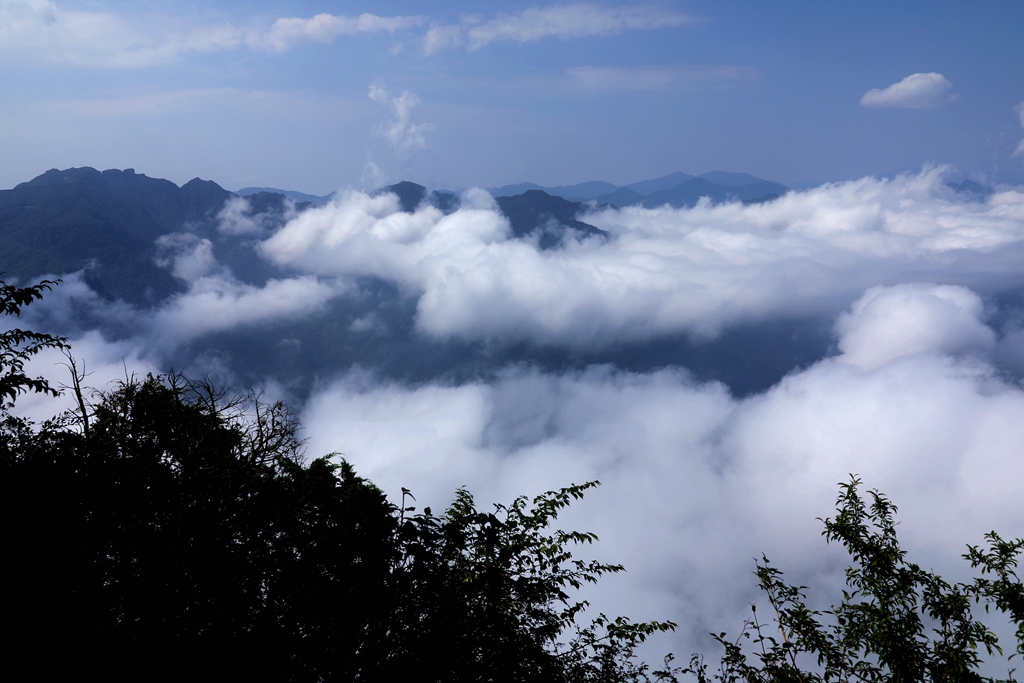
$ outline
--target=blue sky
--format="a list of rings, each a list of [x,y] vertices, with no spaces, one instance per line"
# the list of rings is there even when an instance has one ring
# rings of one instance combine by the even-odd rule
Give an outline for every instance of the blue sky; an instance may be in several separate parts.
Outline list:
[[[551,186],[597,179],[623,184],[678,171],[699,173],[715,169],[742,171],[792,184],[890,174],[931,163],[950,164],[969,177],[1024,179],[1021,103],[1024,99],[1024,3],[753,1],[670,1],[639,5],[594,3],[252,2],[193,3],[44,0],[0,0],[0,187],[10,187],[55,166],[125,167],[180,183],[199,175],[231,188],[265,185],[316,193],[406,179],[444,188],[500,185],[528,180]]]

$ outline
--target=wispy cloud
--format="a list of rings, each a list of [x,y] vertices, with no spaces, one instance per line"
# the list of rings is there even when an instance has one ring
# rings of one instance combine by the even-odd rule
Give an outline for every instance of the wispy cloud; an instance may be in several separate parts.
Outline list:
[[[142,67],[176,62],[192,54],[209,53],[246,47],[255,50],[279,52],[310,42],[328,43],[341,36],[361,34],[390,34],[423,24],[423,18],[412,16],[381,17],[371,14],[348,17],[323,13],[310,18],[280,18],[268,26],[232,24],[166,25],[162,22],[133,21],[123,16],[108,12],[68,10],[49,0],[4,0],[0,5],[0,52],[27,60],[95,67]]]
[[[665,90],[675,88],[687,83],[724,81],[753,78],[758,75],[757,71],[748,67],[725,65],[702,66],[621,68],[585,66],[575,67],[564,70],[575,86],[591,90]]]
[[[143,21],[112,12],[65,9],[52,0],[3,0],[0,4],[0,52],[31,61],[93,67],[141,67],[177,62],[191,55],[247,48],[255,51],[282,52],[310,43],[331,43],[340,37],[364,34],[394,35],[427,24],[428,17],[411,15],[385,17],[369,13],[352,16],[321,13],[311,17],[281,17],[267,24],[229,22],[193,25],[186,21]],[[692,17],[657,6],[604,7],[587,2],[524,10],[487,19],[467,16],[458,24],[434,24],[425,33],[422,44],[425,55],[462,45],[472,52],[492,43],[508,41],[524,43],[551,37],[565,39],[616,34],[628,30],[672,28],[693,23]]]
[[[369,95],[370,99],[392,110],[393,117],[380,123],[374,132],[387,139],[396,153],[401,157],[406,156],[426,146],[424,133],[434,127],[429,123],[412,123],[412,110],[421,102],[415,95],[407,91],[398,96],[392,96],[382,87],[375,85],[370,88]]]
[[[355,17],[349,17],[320,13],[309,19],[297,18],[280,18],[266,31],[253,33],[247,41],[251,46],[283,51],[305,42],[315,42],[328,43],[341,36],[363,33],[385,33],[390,34],[415,27],[424,22],[421,17],[411,16],[381,17],[376,15],[365,13]]]
[[[915,73],[883,89],[871,89],[861,97],[860,103],[863,107],[925,109],[942,107],[955,102],[960,96],[953,91],[953,84],[941,74],[933,72],[929,73]]]
[[[430,54],[445,48],[464,46],[471,52],[493,43],[510,41],[524,43],[549,38],[567,39],[615,34],[630,30],[673,28],[694,23],[694,18],[671,10],[653,6],[602,7],[587,2],[541,8],[530,8],[514,14],[501,14],[485,22],[478,17],[467,17],[458,25],[438,25],[428,30],[424,44],[424,53]]]
[[[255,287],[221,275],[199,277],[191,282],[188,292],[172,299],[152,317],[153,335],[168,345],[213,332],[276,320],[297,318],[321,309],[329,299],[339,294],[342,289],[338,284],[308,276],[270,280],[262,287]]]

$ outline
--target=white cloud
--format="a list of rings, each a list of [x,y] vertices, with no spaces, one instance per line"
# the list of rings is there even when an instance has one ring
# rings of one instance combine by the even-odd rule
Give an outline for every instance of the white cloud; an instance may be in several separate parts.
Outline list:
[[[954,102],[960,97],[957,93],[952,92],[953,86],[942,74],[932,72],[930,73],[915,73],[894,84],[882,89],[873,89],[864,94],[860,101],[861,106],[880,108],[886,107],[918,109],[938,108]]]
[[[947,354],[988,353],[995,347],[995,333],[983,323],[984,307],[980,297],[970,290],[957,286],[912,283],[891,287],[877,287],[870,289],[855,302],[850,313],[843,314],[836,323],[840,338],[841,361],[868,370],[875,369],[895,359],[920,353],[935,352]]]
[[[375,133],[387,139],[396,153],[401,157],[407,156],[413,152],[426,146],[425,132],[433,129],[433,125],[429,123],[413,124],[411,115],[414,108],[420,104],[420,100],[413,94],[407,91],[398,96],[392,96],[382,87],[375,85],[370,88],[369,99],[393,110],[393,118],[383,122],[375,129]]]
[[[410,29],[422,23],[422,18],[410,16],[382,17],[370,14],[353,17],[319,14],[311,18],[280,18],[269,26],[223,24],[195,25],[185,20],[140,20],[107,12],[68,10],[49,0],[4,0],[0,5],[0,52],[43,62],[106,67],[140,67],[176,62],[190,55],[237,49],[244,46],[259,50],[283,51],[308,42],[330,42],[343,35],[388,33]]]
[[[87,270],[58,276],[64,281],[17,320],[0,319],[0,328],[15,323],[37,330],[71,330],[72,344],[76,357],[83,357],[74,341],[78,337],[88,337],[92,328],[101,326],[105,334],[121,337],[111,342],[111,348],[130,349],[139,363],[127,366],[133,371],[144,365],[148,368],[163,361],[182,344],[207,334],[298,319],[321,312],[330,299],[351,293],[354,289],[348,281],[304,276],[269,280],[260,286],[243,283],[213,257],[211,241],[189,233],[172,233],[158,240],[158,264],[171,269],[174,274],[187,282],[188,289],[167,299],[154,308],[137,308],[120,300],[112,301],[101,298],[86,282]]]
[[[311,18],[279,18],[267,31],[254,33],[246,40],[251,46],[280,52],[308,42],[330,43],[339,36],[363,33],[385,33],[390,34],[415,27],[423,22],[422,17],[408,16],[384,17],[366,13],[353,17],[349,17],[320,13]]]
[[[156,245],[160,253],[157,259],[157,264],[163,267],[169,268],[175,277],[191,282],[208,275],[219,267],[213,252],[213,246],[210,240],[200,238],[192,233],[170,233],[157,238]]]
[[[301,317],[322,309],[326,302],[344,290],[339,284],[321,281],[311,276],[268,281],[262,288],[248,285],[223,276],[205,276],[193,281],[188,292],[174,297],[155,312],[150,322],[155,343],[167,347],[212,332],[224,331],[241,326]]]
[[[891,357],[861,369],[842,357],[829,358],[790,376],[763,394],[735,401],[720,384],[696,384],[680,369],[634,374],[598,367],[562,375],[525,369],[508,370],[491,383],[399,385],[352,373],[315,395],[301,415],[312,453],[341,452],[359,471],[395,497],[403,486],[412,488],[420,504],[441,509],[458,486],[467,486],[481,506],[597,478],[605,485],[572,508],[558,526],[596,531],[602,542],[580,553],[627,564],[627,573],[594,590],[595,611],[674,620],[683,625],[672,648],[682,657],[694,650],[715,651],[707,631],[738,631],[756,594],[752,560],[764,552],[797,583],[811,586],[812,601],[841,581],[842,551],[823,543],[817,518],[831,514],[838,487],[853,472],[891,496],[900,508],[900,533],[913,559],[955,581],[966,569],[959,555],[992,527],[1013,538],[1024,533],[1024,503],[1017,489],[1024,467],[1018,448],[1024,440],[1024,391],[1002,382],[983,360],[943,356],[949,339],[969,339],[978,331],[970,292],[919,285],[869,291],[864,300],[886,301],[892,316],[873,318],[874,336],[850,325],[839,343],[872,358]],[[891,347],[900,330],[884,329],[903,314],[918,316],[922,305],[946,295],[954,303],[918,320],[916,334],[932,352],[893,356]],[[866,303],[849,314],[864,317]]]
[[[693,23],[693,18],[664,8],[644,5],[607,8],[588,3],[574,3],[540,8],[531,8],[512,14],[502,14],[483,22],[477,17],[465,17],[460,25],[443,25],[431,27],[425,38],[424,51],[428,55],[445,48],[465,45],[469,51],[475,51],[489,44],[508,41],[524,43],[549,38],[566,39],[616,34],[628,30],[674,28]]]
[[[296,215],[294,201],[288,198],[284,199],[284,214],[280,216],[262,213],[253,214],[251,205],[246,197],[236,196],[228,199],[217,216],[217,229],[221,234],[230,235],[263,235],[273,224],[282,220],[289,220]]]
[[[564,250],[540,251],[525,241],[510,239],[508,223],[483,193],[464,196],[462,208],[448,216],[426,205],[413,214],[400,213],[396,199],[351,193],[322,208],[304,212],[262,244],[263,253],[274,262],[321,275],[369,275],[387,279],[418,295],[417,324],[422,332],[436,336],[590,346],[678,333],[714,335],[724,326],[781,315],[832,314],[849,304],[866,288],[879,284],[922,281],[973,286],[984,291],[1024,284],[1018,261],[1024,246],[1024,193],[998,192],[985,203],[968,201],[945,188],[942,169],[929,169],[918,175],[886,180],[868,178],[789,194],[768,204],[608,210],[584,218],[610,234],[609,240],[569,240]]]
[[[99,331],[87,331],[69,338],[78,371],[85,374],[83,386],[99,390],[113,389],[116,382],[125,380],[127,375],[143,376],[147,373],[159,374],[162,370],[144,342],[138,338],[115,340],[106,339]],[[48,419],[67,410],[76,410],[76,397],[69,391],[64,391],[61,396],[54,398],[38,394],[25,394],[18,398],[12,413],[38,422]],[[67,358],[59,351],[50,349],[37,354],[25,367],[29,375],[46,377],[52,387],[57,388],[70,385],[72,380]],[[93,400],[92,392],[86,392],[85,400]]]
[[[464,42],[462,27],[458,25],[436,25],[429,28],[425,35],[423,49],[424,54],[429,55],[433,54],[441,50],[461,46]]]
[[[722,65],[712,65],[696,67],[655,67],[639,68],[595,67],[587,66],[567,68],[565,72],[574,84],[585,89],[598,90],[660,90],[674,88],[686,83],[704,81],[722,81],[751,78],[757,75],[755,71],[746,67]]]

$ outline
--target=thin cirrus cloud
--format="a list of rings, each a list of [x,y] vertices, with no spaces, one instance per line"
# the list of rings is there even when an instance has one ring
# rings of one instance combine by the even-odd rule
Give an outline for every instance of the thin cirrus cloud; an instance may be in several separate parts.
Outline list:
[[[186,21],[142,22],[112,12],[69,10],[50,0],[8,0],[0,4],[0,51],[34,61],[96,67],[141,67],[177,62],[191,55],[247,48],[258,51],[283,52],[308,43],[330,43],[340,37],[362,34],[393,34],[414,29],[429,21],[423,16],[380,16],[366,12],[355,17],[322,13],[309,17],[282,17],[267,25],[231,23],[191,25]],[[424,35],[423,52],[429,55],[446,48],[464,46],[471,52],[492,43],[510,41],[524,43],[551,37],[565,39],[616,34],[629,30],[673,28],[694,23],[692,17],[654,6],[603,7],[585,2],[531,9],[512,14],[502,14],[488,20],[468,16],[460,24],[434,24]]]
[[[1024,128],[1024,102],[1017,105],[1016,110],[1019,116],[1022,128]],[[1022,139],[1015,150],[1014,155],[1024,155],[1024,139]]]
[[[190,55],[237,49],[243,47],[262,51],[281,52],[306,43],[328,43],[341,36],[361,34],[390,34],[422,24],[424,19],[414,16],[382,17],[366,13],[353,17],[322,13],[310,18],[279,18],[269,26],[241,25],[229,23],[175,26],[175,22],[137,22],[111,12],[68,10],[49,0],[8,0],[0,4],[0,53],[6,53],[37,61],[95,67],[142,67],[176,62]]]
[[[719,82],[755,78],[759,73],[749,67],[728,65],[708,65],[706,66],[626,68],[582,66],[569,68],[564,71],[573,85],[586,90],[669,90],[688,83],[703,82]]]
[[[341,36],[363,33],[383,33],[392,34],[398,31],[410,29],[422,23],[422,17],[409,16],[382,17],[368,13],[364,13],[356,17],[348,17],[322,13],[310,18],[279,18],[266,32],[256,32],[247,41],[251,46],[283,51],[300,44],[313,41],[324,43],[328,43]]]
[[[929,73],[915,73],[883,89],[872,89],[865,93],[860,100],[861,106],[872,108],[891,108],[924,109],[938,108],[952,103],[959,99],[959,95],[953,91],[953,84],[940,73],[931,72]]]
[[[567,39],[594,36],[612,35],[628,30],[675,28],[694,23],[694,18],[677,12],[653,6],[635,6],[603,7],[588,3],[576,3],[566,5],[527,9],[513,14],[502,14],[484,22],[475,17],[466,17],[461,24],[436,25],[429,29],[424,39],[424,53],[430,55],[443,49],[464,46],[471,52],[490,44],[509,41],[523,43],[549,38]]]

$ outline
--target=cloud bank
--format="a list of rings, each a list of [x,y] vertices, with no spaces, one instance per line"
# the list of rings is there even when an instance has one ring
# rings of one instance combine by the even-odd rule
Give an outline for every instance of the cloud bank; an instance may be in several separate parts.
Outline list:
[[[968,201],[944,185],[942,168],[888,180],[869,178],[789,194],[765,205],[699,205],[691,209],[608,209],[582,218],[610,234],[609,240],[570,238],[562,250],[541,251],[527,241],[510,238],[509,226],[485,192],[466,193],[460,210],[447,215],[428,205],[411,214],[400,212],[396,198],[349,192],[330,204],[301,214],[260,245],[263,255],[279,265],[322,276],[371,276],[392,282],[418,297],[416,325],[422,333],[436,337],[564,345],[582,347],[682,334],[710,337],[730,325],[788,315],[835,314],[872,285],[922,281],[971,286],[984,292],[1024,285],[1018,258],[1024,246],[1024,194],[1014,190],[993,194],[986,202]]]
[[[572,508],[559,526],[598,532],[594,558],[627,564],[628,572],[603,583],[590,594],[596,611],[678,621],[683,627],[672,644],[654,643],[679,654],[715,651],[707,632],[738,631],[756,594],[752,560],[763,552],[797,584],[811,586],[812,605],[825,608],[842,581],[843,553],[821,541],[819,517],[831,514],[838,484],[856,472],[900,505],[900,533],[912,559],[954,581],[966,572],[959,553],[993,527],[1008,537],[1022,536],[1024,444],[1024,276],[1020,271],[1024,225],[1024,194],[1005,190],[980,201],[946,187],[942,169],[925,169],[921,174],[832,184],[762,204],[597,211],[585,219],[609,232],[608,240],[570,237],[562,248],[542,251],[528,239],[515,239],[487,192],[467,191],[458,210],[447,215],[430,205],[403,213],[394,194],[339,193],[331,203],[296,215],[260,243],[260,254],[292,270],[256,283],[240,282],[214,255],[217,240],[240,233],[247,238],[268,233],[250,230],[251,211],[238,202],[224,209],[218,234],[169,236],[159,254],[186,289],[149,311],[103,300],[76,276],[26,311],[25,326],[46,331],[50,321],[85,315],[129,331],[116,338],[78,329],[71,340],[95,387],[130,370],[161,369],[174,346],[195,348],[194,358],[232,370],[224,336],[203,347],[203,337],[236,330],[251,338],[281,330],[289,320],[325,324],[325,305],[358,297],[363,276],[389,284],[394,299],[414,301],[419,335],[476,338],[492,360],[466,381],[454,381],[443,370],[416,382],[382,378],[375,368],[317,366],[301,416],[311,455],[339,452],[393,497],[411,487],[420,503],[441,510],[458,486],[467,485],[481,505],[598,478],[605,485]],[[551,371],[530,358],[511,364],[496,349],[523,341],[577,349],[627,339],[644,341],[668,332],[710,335],[728,325],[812,315],[827,316],[835,345],[766,390],[738,399],[721,383],[697,381],[686,367],[668,365],[649,372],[568,362]],[[383,295],[342,324],[389,355],[422,351],[414,342],[391,347]],[[59,356],[32,361],[60,382]],[[354,337],[300,349],[315,357],[329,344],[353,344]],[[52,403],[21,403],[38,416]]]
[[[720,384],[696,384],[679,368],[637,375],[602,366],[558,375],[513,367],[491,383],[404,385],[380,382],[367,374],[351,373],[313,396],[302,416],[312,453],[339,450],[358,470],[393,495],[412,487],[420,504],[442,508],[456,487],[466,485],[483,504],[596,478],[605,485],[575,508],[562,526],[596,531],[602,540],[595,552],[603,559],[626,562],[628,573],[594,592],[595,609],[647,618],[670,618],[684,625],[674,645],[677,654],[714,650],[707,631],[739,631],[750,601],[757,600],[752,560],[764,552],[796,582],[811,586],[812,605],[836,597],[845,555],[821,541],[818,518],[831,514],[839,482],[856,472],[900,505],[900,534],[913,559],[955,581],[967,568],[958,556],[992,527],[1012,537],[1023,534],[1024,504],[1017,486],[1024,473],[1024,390],[1002,380],[984,358],[994,333],[984,325],[976,295],[965,288],[919,284],[871,289],[846,312],[837,327],[839,354],[793,374],[765,393],[735,401]],[[900,346],[904,321],[909,321],[913,343]]]
[[[893,108],[928,109],[941,107],[953,103],[959,98],[959,94],[953,92],[953,85],[942,74],[931,72],[929,73],[915,73],[883,89],[872,89],[865,93],[860,100],[861,106],[873,108]]]

